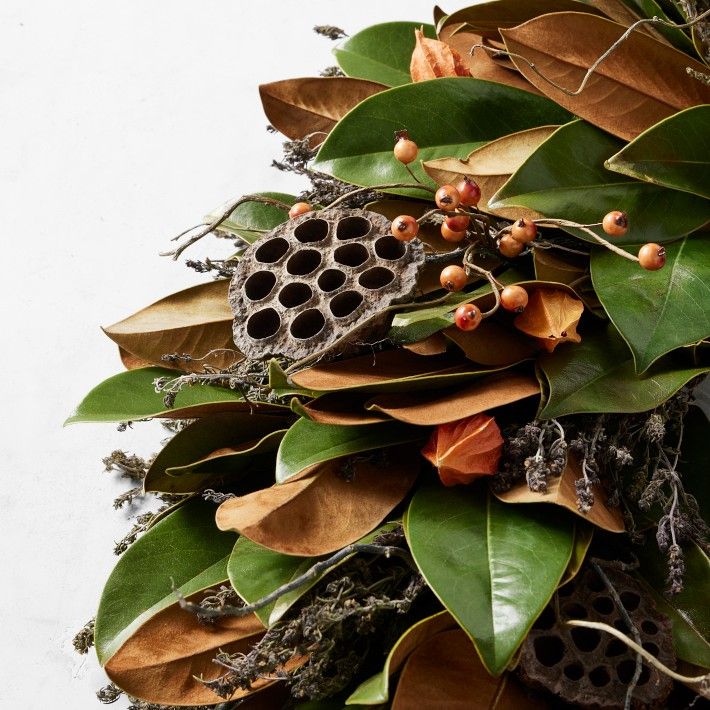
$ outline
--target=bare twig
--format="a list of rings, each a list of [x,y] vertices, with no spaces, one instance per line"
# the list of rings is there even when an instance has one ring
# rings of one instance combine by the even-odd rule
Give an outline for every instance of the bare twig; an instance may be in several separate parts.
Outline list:
[[[383,546],[375,544],[354,543],[340,550],[327,559],[319,561],[298,577],[251,604],[239,607],[228,605],[210,609],[188,601],[175,587],[173,582],[173,591],[177,596],[181,608],[204,617],[211,618],[229,616],[239,617],[248,615],[267,606],[282,596],[303,586],[351,555],[358,553],[381,555],[388,557],[396,556],[406,561],[410,566],[414,566],[411,556],[404,549],[394,546]]]
[[[234,210],[242,204],[249,202],[257,202],[283,209],[286,211],[290,210],[290,206],[278,200],[257,195],[246,195],[228,204],[219,215],[210,224],[198,225],[203,227],[185,242],[172,251],[164,252],[159,255],[164,256],[172,256],[176,261],[182,253],[184,251],[198,241],[218,228],[223,222],[227,220]],[[194,229],[194,227],[187,230],[173,239],[178,239]]]
[[[392,183],[358,188],[347,193],[339,197],[326,206],[324,210],[330,209],[343,202],[359,194],[370,191],[378,191],[390,189],[420,189],[435,194],[437,190],[419,182],[415,183]]]
[[[590,66],[577,89],[572,90],[562,86],[543,74],[534,63],[522,55],[481,44],[476,44],[471,47],[469,54],[473,55],[476,49],[480,48],[498,55],[504,55],[521,60],[527,64],[531,70],[543,80],[569,96],[578,96],[585,88],[590,78],[601,64],[639,27],[646,24],[661,25],[671,28],[682,29],[691,27],[710,16],[710,9],[690,21],[682,24],[677,24],[655,16],[651,18],[643,18],[635,22],[601,55]]]

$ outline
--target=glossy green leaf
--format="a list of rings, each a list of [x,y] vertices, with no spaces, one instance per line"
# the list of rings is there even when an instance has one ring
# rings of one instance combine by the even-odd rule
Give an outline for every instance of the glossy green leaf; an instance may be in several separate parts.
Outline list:
[[[298,557],[276,552],[260,545],[242,536],[237,541],[230,556],[228,566],[229,580],[241,598],[248,604],[255,602],[303,574],[322,558],[316,557]],[[349,555],[328,568],[308,582],[285,594],[272,603],[255,613],[266,626],[272,625],[277,621],[305,594],[327,574],[350,558]],[[369,543],[383,532],[394,529],[399,523],[391,522],[377,528],[357,542]]]
[[[383,670],[372,676],[360,684],[347,699],[346,706],[358,704],[370,706],[389,701],[389,682],[390,676],[400,670],[408,656],[419,645],[436,634],[446,629],[455,628],[456,623],[446,610],[420,620],[405,631],[390,650],[385,661]]]
[[[570,120],[570,114],[546,98],[490,81],[459,77],[438,79],[411,84],[377,94],[360,103],[338,123],[321,147],[313,168],[357,185],[372,186],[388,183],[413,182],[404,166],[393,158],[393,133],[405,127],[418,146],[420,161],[446,157],[466,157],[474,149],[489,141],[511,133],[538,126],[563,123]],[[409,165],[420,180],[431,187],[435,185],[418,162]],[[397,190],[402,193],[431,199],[432,195],[421,190]]]
[[[413,22],[392,22],[374,25],[367,28],[349,38],[333,50],[338,63],[347,76],[370,80],[392,87],[410,83],[411,79],[409,68],[412,53],[415,46],[415,30],[422,28],[426,37],[436,39],[435,29],[432,25]]]
[[[242,536],[237,541],[230,556],[228,566],[229,580],[239,595],[247,604],[251,604],[287,583],[310,568],[317,558],[295,557],[270,550]],[[261,621],[267,626],[274,603],[255,612]]]
[[[178,394],[173,408],[165,407],[163,394],[155,393],[154,380],[161,377],[173,378],[177,376],[175,371],[157,367],[136,369],[118,374],[104,381],[89,392],[65,423],[86,422],[107,422],[136,420],[153,417],[186,418],[198,416],[197,411],[212,406],[216,408],[223,404],[227,406],[240,402],[241,398],[237,392],[223,388],[205,385],[185,386]]]
[[[710,336],[710,237],[692,236],[666,246],[667,258],[664,268],[652,273],[639,268],[637,264],[621,258],[606,249],[595,249],[591,262],[591,274],[596,293],[608,315],[631,349],[637,372],[643,372],[662,355],[676,348],[696,342]]]
[[[621,149],[623,142],[585,122],[578,120],[562,126],[534,152],[489,201],[489,205],[496,208],[518,206],[534,209],[549,218],[565,219],[582,224],[600,223],[604,215],[614,209],[628,213],[630,228],[622,241],[629,245],[651,242],[664,243],[685,235],[704,225],[710,218],[710,201],[691,194],[636,180],[607,170],[604,165],[606,159]],[[587,234],[569,227],[569,232],[582,239],[593,241]],[[604,237],[601,226],[594,231]]]
[[[641,375],[635,373],[632,353],[624,341],[613,327],[609,326],[606,330],[584,334],[581,344],[564,344],[551,353],[545,353],[537,360],[549,388],[547,400],[539,415],[545,419],[580,413],[629,413],[647,411],[657,406],[671,396],[691,379],[708,371],[709,367],[690,367],[667,358],[658,363]]]
[[[388,336],[395,344],[404,344],[416,342],[448,327],[454,323],[453,313],[458,305],[491,294],[491,284],[487,282],[472,291],[450,294],[444,303],[426,308],[415,309],[397,313],[393,319]],[[521,282],[526,279],[523,273],[513,268],[496,277],[505,285]]]
[[[545,607],[561,580],[572,554],[574,539],[574,525],[567,515],[551,515],[547,506],[532,506],[524,510],[519,506],[503,504],[488,493],[483,485],[451,487],[424,487],[415,494],[408,511],[407,540],[416,563],[430,587],[471,638],[487,670],[495,676],[504,672],[535,620]]]
[[[710,608],[707,603],[710,596],[710,561],[700,547],[693,543],[683,547],[684,559],[686,567],[683,579],[684,590],[679,594],[670,596],[664,592],[667,587],[667,560],[653,543],[634,550],[641,563],[638,573],[659,606],[659,610],[671,619],[674,646],[678,657],[691,663],[710,669]]]
[[[140,626],[156,614],[177,602],[172,585],[185,596],[216,586],[227,580],[227,563],[234,541],[234,534],[220,532],[214,522],[214,505],[195,499],[178,509],[143,535],[120,558],[104,587],[96,619],[95,642],[98,657],[102,666]]]
[[[302,417],[287,432],[278,449],[276,465],[276,482],[282,483],[315,464],[341,457],[403,443],[418,441],[427,435],[424,429],[395,422],[389,422],[367,425],[345,426],[318,424]]]
[[[238,206],[225,221],[220,224],[219,231],[239,236],[250,244],[262,236],[264,232],[270,231],[288,219],[288,212],[278,207],[257,202],[247,202]],[[298,201],[297,197],[289,194],[274,192],[259,192],[253,194],[283,202],[289,206]],[[206,218],[207,223],[219,216],[222,208],[213,211]]]
[[[236,412],[216,414],[199,419],[175,435],[160,452],[151,464],[144,483],[146,491],[157,491],[167,493],[185,493],[197,491],[223,480],[235,481],[258,471],[273,467],[275,452],[288,424],[288,419],[280,416]],[[223,449],[222,455],[213,456],[214,452]],[[238,449],[229,453],[228,449]]]
[[[689,108],[667,118],[648,129],[606,161],[605,165],[609,170],[669,188],[688,192],[710,199],[710,106],[706,104]]]

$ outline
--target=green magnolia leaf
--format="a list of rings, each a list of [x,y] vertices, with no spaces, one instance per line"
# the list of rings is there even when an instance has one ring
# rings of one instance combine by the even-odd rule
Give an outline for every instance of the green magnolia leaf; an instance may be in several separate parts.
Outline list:
[[[368,425],[343,426],[321,424],[302,418],[297,421],[286,433],[278,449],[276,465],[276,482],[281,483],[297,475],[315,464],[362,452],[419,440],[427,435],[424,429],[395,422],[387,422]]]
[[[661,121],[645,131],[605,162],[605,166],[610,170],[665,187],[692,193],[710,199],[710,137],[708,129],[710,122],[710,105],[699,105],[679,112]]]
[[[606,249],[595,249],[591,261],[592,280],[597,295],[608,315],[631,349],[637,372],[643,372],[662,355],[676,348],[697,342],[710,335],[710,237],[694,236],[666,246],[667,259],[664,268],[654,272],[649,272],[639,268],[637,264],[621,258]]]
[[[388,654],[384,664],[383,670],[362,682],[347,699],[346,705],[362,704],[368,706],[380,704],[389,701],[389,676],[400,670],[406,659],[420,644],[442,631],[456,627],[456,623],[447,611],[443,611],[419,621],[407,629],[399,638]]]
[[[483,297],[491,293],[491,283],[487,282],[472,291],[450,294],[444,303],[432,307],[416,309],[397,313],[393,319],[388,336],[395,344],[406,344],[416,342],[451,326],[454,322],[453,313],[458,305]],[[512,267],[497,277],[500,282],[506,285],[525,281],[525,275]]]
[[[292,581],[307,571],[322,558],[292,556],[270,550],[242,536],[237,541],[230,556],[228,566],[229,580],[241,598],[248,604],[253,603]],[[277,621],[304,595],[327,574],[352,556],[347,556],[315,576],[310,581],[283,595],[274,602],[255,612],[265,626],[273,625]],[[394,529],[399,524],[395,522],[384,524],[357,542],[369,543],[384,532]]]
[[[677,656],[686,661],[710,669],[710,610],[707,601],[710,596],[710,561],[703,551],[693,543],[683,548],[686,569],[683,578],[683,591],[676,595],[668,595],[664,591],[667,587],[667,560],[653,543],[634,549],[641,563],[638,575],[646,584],[647,589],[655,599],[660,611],[671,619],[674,644]]]
[[[257,202],[247,202],[238,206],[225,221],[220,224],[218,231],[239,236],[250,244],[260,238],[264,232],[270,231],[288,219],[288,212],[278,207]],[[274,192],[260,192],[252,194],[284,202],[290,206],[297,202],[298,198],[289,194]],[[220,215],[222,209],[216,209],[207,216],[205,221],[210,222]]]
[[[187,493],[197,491],[223,480],[236,481],[256,472],[263,471],[272,467],[278,445],[285,432],[288,420],[280,416],[235,412],[216,414],[199,419],[175,435],[161,451],[151,464],[144,483],[145,491],[169,493]]]
[[[95,623],[95,644],[100,663],[104,665],[129,637],[144,623],[158,613],[178,602],[172,586],[185,597],[227,581],[227,563],[234,541],[233,534],[220,532],[214,522],[214,505],[195,499],[178,509],[143,535],[120,558],[104,587]]]
[[[228,571],[230,582],[241,598],[248,604],[255,602],[309,569],[317,558],[295,557],[270,550],[242,536],[237,541],[229,558]],[[261,621],[267,626],[274,603],[255,612]]]
[[[474,149],[489,141],[511,133],[538,126],[563,123],[570,120],[570,114],[546,98],[494,82],[462,77],[434,79],[404,86],[377,94],[360,103],[337,124],[321,147],[313,168],[357,185],[372,186],[388,183],[413,182],[405,167],[393,158],[393,133],[406,127],[410,136],[419,146],[419,158],[424,161],[436,158],[451,157],[465,158]],[[434,187],[435,183],[428,177],[419,163],[409,165],[422,183]],[[390,190],[431,200],[431,193],[420,190]]]
[[[662,403],[691,379],[708,371],[709,367],[689,367],[683,364],[676,366],[672,360],[663,360],[642,375],[636,375],[631,351],[615,329],[609,326],[606,330],[585,334],[580,344],[562,345],[552,353],[545,353],[539,358],[538,363],[549,388],[547,400],[538,416],[545,419],[580,413],[630,413],[650,410]]]
[[[481,485],[451,487],[423,487],[415,494],[408,511],[407,537],[413,557],[428,584],[472,640],[486,669],[493,675],[499,675],[506,670],[515,652],[557,588],[571,558],[574,540],[574,525],[566,515],[551,515],[545,506],[535,506],[522,510],[520,506],[502,504]]]
[[[410,83],[411,79],[409,68],[412,53],[415,47],[415,30],[422,29],[426,37],[436,39],[435,29],[432,25],[413,22],[391,22],[371,26],[354,35],[333,50],[335,56],[341,68],[347,76],[370,80],[392,87]]]
[[[184,418],[199,416],[207,409],[217,410],[222,407],[226,409],[244,407],[243,399],[237,392],[223,388],[205,385],[185,386],[177,395],[174,408],[167,408],[164,403],[164,395],[155,392],[154,382],[157,378],[166,377],[171,379],[177,376],[175,371],[158,367],[136,369],[118,374],[104,381],[89,392],[65,423],[86,422],[107,422],[136,420],[153,417]]]
[[[710,218],[710,202],[698,196],[635,180],[606,170],[603,164],[609,156],[619,152],[624,142],[585,122],[579,120],[563,125],[534,152],[489,201],[489,206],[495,208],[517,206],[533,209],[549,218],[559,218],[583,224],[600,223],[605,214],[616,209],[628,213],[630,228],[622,241],[629,245],[651,242],[664,243],[685,235],[704,225]],[[569,232],[587,241],[593,241],[590,235],[568,227]],[[605,236],[601,227],[593,227],[600,236]]]

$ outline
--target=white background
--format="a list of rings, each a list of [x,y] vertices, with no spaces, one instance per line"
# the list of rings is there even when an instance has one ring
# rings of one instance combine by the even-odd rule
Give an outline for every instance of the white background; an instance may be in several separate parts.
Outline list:
[[[121,369],[115,348],[99,330],[163,296],[206,278],[158,255],[173,234],[200,220],[205,212],[242,193],[260,190],[299,191],[299,182],[268,167],[280,153],[280,137],[267,134],[257,92],[258,83],[314,74],[334,63],[330,41],[311,32],[313,24],[336,24],[350,33],[377,22],[399,19],[430,22],[433,0],[271,2],[226,0],[123,0],[116,2],[89,0],[2,0],[0,7],[0,182],[1,266],[0,510],[0,708],[97,710],[94,691],[106,681],[93,656],[78,658],[70,647],[73,634],[94,613],[103,583],[115,561],[111,547],[130,527],[124,514],[112,512],[111,499],[124,488],[102,472],[101,457],[116,448],[150,455],[161,435],[156,424],[141,425],[135,430],[119,434],[113,425],[76,425],[62,429],[62,422],[89,389]]]

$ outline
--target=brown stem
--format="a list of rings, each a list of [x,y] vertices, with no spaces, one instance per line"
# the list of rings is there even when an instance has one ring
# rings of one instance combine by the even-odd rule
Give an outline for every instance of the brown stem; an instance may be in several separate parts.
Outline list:
[[[392,183],[358,188],[347,193],[339,197],[323,209],[330,209],[342,202],[358,194],[374,190],[379,191],[389,189],[398,189],[402,188],[415,189],[420,189],[435,194],[437,190],[421,183]]]
[[[219,227],[223,222],[227,220],[234,210],[242,204],[248,202],[256,202],[277,207],[286,211],[290,210],[290,206],[278,200],[257,195],[247,195],[241,197],[237,200],[230,203],[223,210],[217,218],[210,223],[203,226],[203,228],[181,245],[172,251],[162,252],[160,256],[172,256],[173,260],[177,260],[182,253],[188,248]],[[191,230],[188,230],[177,237],[178,239]]]

